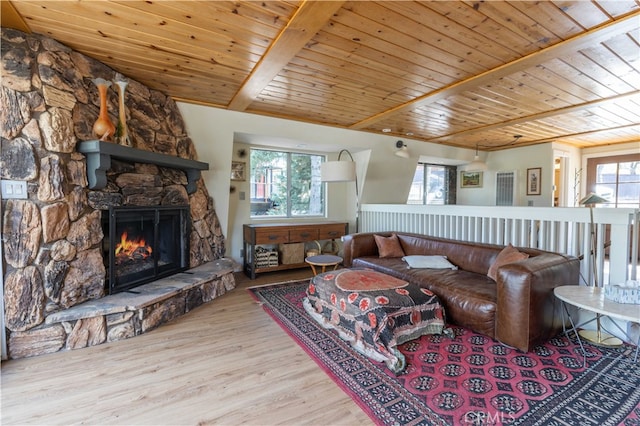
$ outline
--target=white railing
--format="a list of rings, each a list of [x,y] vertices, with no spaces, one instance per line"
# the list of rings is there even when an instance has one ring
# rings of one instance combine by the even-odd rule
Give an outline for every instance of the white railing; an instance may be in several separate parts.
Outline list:
[[[591,251],[591,223],[589,209],[584,207],[564,208],[469,206],[443,206],[369,204],[361,206],[360,232],[376,232],[389,231],[410,232],[460,240],[505,245],[510,243],[516,246],[534,248],[573,255],[581,258],[581,283],[593,285],[594,279]],[[593,213],[596,239],[595,260],[599,284],[622,283],[629,279],[638,279],[638,250],[640,209],[622,209],[594,208]],[[605,275],[605,259],[608,268]]]

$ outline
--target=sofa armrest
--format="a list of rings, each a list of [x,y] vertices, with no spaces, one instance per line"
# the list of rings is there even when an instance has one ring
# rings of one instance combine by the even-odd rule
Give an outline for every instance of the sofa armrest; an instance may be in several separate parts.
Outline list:
[[[343,245],[343,265],[346,267],[351,267],[355,258],[367,256],[379,256],[378,250],[373,233],[360,233],[356,234],[349,234],[342,237]],[[376,235],[390,236],[392,233],[376,233]]]
[[[497,301],[496,338],[502,342],[525,352],[530,351],[535,343],[551,338],[558,333],[562,326],[561,304],[555,299],[553,288],[563,285],[577,285],[579,278],[579,260],[573,256],[545,253],[522,261],[502,266],[498,271],[497,280]]]

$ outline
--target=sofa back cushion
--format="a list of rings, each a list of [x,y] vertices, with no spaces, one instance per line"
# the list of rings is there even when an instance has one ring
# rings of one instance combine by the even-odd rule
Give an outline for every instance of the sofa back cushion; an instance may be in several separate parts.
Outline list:
[[[390,257],[394,258],[403,257],[405,254],[399,242],[397,235],[395,233],[387,237],[385,236],[374,234],[374,238],[378,249],[379,257],[384,258],[388,258]]]
[[[464,270],[481,274],[486,275],[489,269],[502,249],[500,246],[487,245],[475,243],[442,239],[434,237],[427,237],[423,235],[406,234],[398,233],[397,235],[404,252],[407,255],[443,255],[453,264]]]
[[[508,244],[498,255],[495,260],[490,267],[487,274],[489,278],[494,279],[492,280],[497,281],[497,270],[503,265],[527,259],[529,256],[529,254],[521,252],[510,244]]]

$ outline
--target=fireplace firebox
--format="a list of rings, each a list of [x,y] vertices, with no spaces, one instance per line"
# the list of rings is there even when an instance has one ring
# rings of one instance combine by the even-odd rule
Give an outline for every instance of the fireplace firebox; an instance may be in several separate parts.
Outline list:
[[[106,219],[103,215],[103,230],[105,236],[103,242],[103,255],[107,272],[106,293],[112,294],[124,291],[130,291],[135,287],[186,270],[189,264],[190,218],[189,206],[153,206],[149,207],[110,207]]]

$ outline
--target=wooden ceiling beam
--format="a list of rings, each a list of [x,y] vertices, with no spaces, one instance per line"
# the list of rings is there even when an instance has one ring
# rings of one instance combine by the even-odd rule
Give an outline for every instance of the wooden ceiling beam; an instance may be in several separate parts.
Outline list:
[[[239,111],[245,111],[262,91],[298,53],[332,17],[343,5],[345,1],[315,1],[307,0],[299,7],[286,26],[276,38],[265,54],[257,64],[229,104],[228,109]]]
[[[464,92],[471,89],[482,86],[491,82],[548,61],[606,41],[617,35],[637,29],[640,11],[629,14],[618,20],[608,23],[539,51],[535,52],[472,77],[431,92],[405,103],[351,125],[350,129],[363,129],[371,127],[377,122],[387,119],[398,114],[402,114]]]
[[[443,136],[427,139],[425,139],[426,142],[443,143],[453,138],[458,138],[462,136],[466,136],[485,131],[490,131],[506,127],[539,120],[564,114],[572,113],[586,109],[601,107],[608,104],[620,101],[636,98],[640,99],[640,91],[633,92],[595,101],[587,102],[579,104],[547,111],[500,122],[484,126],[482,126]],[[492,147],[484,146],[483,148],[494,148]]]
[[[12,28],[26,33],[30,33],[32,32],[30,28],[26,22],[20,14],[15,8],[11,1],[5,0],[1,1],[0,17],[1,16],[1,27]]]
[[[627,124],[619,126],[610,127],[605,129],[598,129],[568,134],[564,134],[560,136],[520,142],[517,144],[509,146],[509,148],[518,147],[543,143],[556,142],[563,142],[563,140],[574,138],[578,138],[586,136],[601,134],[614,131],[625,130],[640,130],[640,124],[635,123],[631,124]],[[637,138],[633,137],[626,140],[614,142],[619,143],[637,142]],[[589,144],[576,144],[575,142],[571,145],[582,147]],[[486,150],[484,151],[492,151],[492,149]]]

